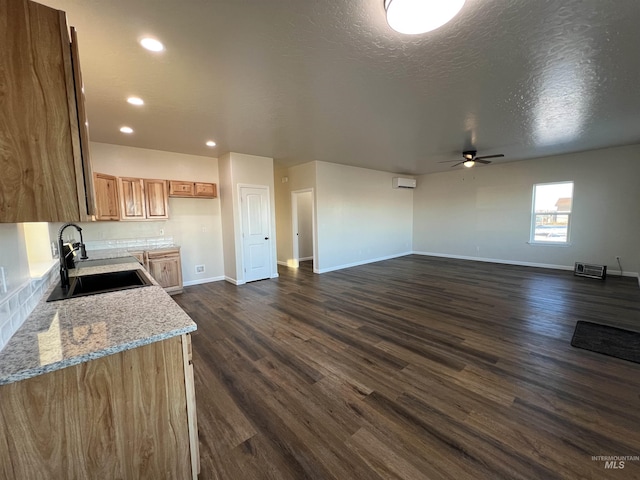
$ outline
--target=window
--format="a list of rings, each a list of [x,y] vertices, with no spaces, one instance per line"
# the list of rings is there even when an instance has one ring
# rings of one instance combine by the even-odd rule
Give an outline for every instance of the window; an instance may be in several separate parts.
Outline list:
[[[530,243],[558,244],[568,244],[569,240],[573,194],[573,182],[557,182],[559,183],[535,184],[533,191],[533,202]]]

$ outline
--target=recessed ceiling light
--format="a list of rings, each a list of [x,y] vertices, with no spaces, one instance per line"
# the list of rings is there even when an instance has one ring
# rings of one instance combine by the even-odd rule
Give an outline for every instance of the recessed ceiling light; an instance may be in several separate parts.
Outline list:
[[[132,96],[127,98],[127,102],[130,104],[138,106],[144,105],[144,101],[141,98]]]
[[[141,46],[148,50],[155,52],[160,52],[164,50],[164,45],[159,41],[153,38],[149,37],[145,37],[140,40]]]
[[[400,33],[407,34],[419,34],[428,32],[436,29],[447,23],[458,14],[466,0],[385,0],[385,8],[387,16],[387,21],[390,27]]]
[[[120,129],[120,132],[127,134],[129,134],[133,133],[133,129],[130,127],[126,126],[122,126]]]
[[[206,145],[209,147],[215,147],[216,145],[217,144],[213,141],[210,140],[206,142]]]

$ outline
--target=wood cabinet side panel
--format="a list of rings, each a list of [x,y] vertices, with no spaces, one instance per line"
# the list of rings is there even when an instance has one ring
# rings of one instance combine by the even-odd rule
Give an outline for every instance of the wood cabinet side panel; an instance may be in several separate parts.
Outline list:
[[[61,48],[61,31],[66,30],[66,24],[61,25],[58,11],[26,0],[0,0],[0,13],[3,17],[3,43],[0,54],[0,68],[3,72],[3,103],[0,112],[0,133],[3,138],[0,147],[0,222],[53,221],[79,221],[78,199],[74,166],[65,70],[65,62],[70,54],[69,50]]]
[[[173,338],[0,387],[0,445],[8,448],[0,458],[10,461],[10,467],[3,465],[0,472],[10,471],[9,478],[192,478],[182,342],[180,337]]]
[[[75,136],[74,149],[79,148],[79,152],[73,155],[76,168],[77,186],[81,220],[86,221],[90,220],[90,216],[96,214],[96,202],[93,181],[93,173],[90,155],[88,121],[86,113],[84,87],[80,65],[80,60],[77,33],[74,27],[70,27],[71,41],[70,45],[72,72],[73,76],[72,81],[73,90],[68,93],[74,94],[74,110],[70,110],[70,115],[77,115],[77,133]]]

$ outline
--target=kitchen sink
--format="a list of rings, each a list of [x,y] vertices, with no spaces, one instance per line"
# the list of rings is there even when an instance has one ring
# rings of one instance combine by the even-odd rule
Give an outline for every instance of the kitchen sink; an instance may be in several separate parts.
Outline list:
[[[47,300],[47,302],[98,294],[143,287],[152,285],[152,283],[141,270],[128,270],[124,271],[112,272],[72,277],[70,286],[66,291],[58,283]]]

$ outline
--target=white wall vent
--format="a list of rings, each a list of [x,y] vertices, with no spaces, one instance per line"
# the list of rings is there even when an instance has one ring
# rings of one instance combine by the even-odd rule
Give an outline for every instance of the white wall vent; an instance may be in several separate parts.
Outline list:
[[[607,267],[603,265],[598,265],[588,264],[580,262],[575,262],[574,271],[574,275],[579,276],[600,279],[604,280],[606,277],[606,273]]]
[[[411,178],[395,177],[394,176],[392,183],[393,188],[407,188],[411,189],[416,188],[416,180]]]

